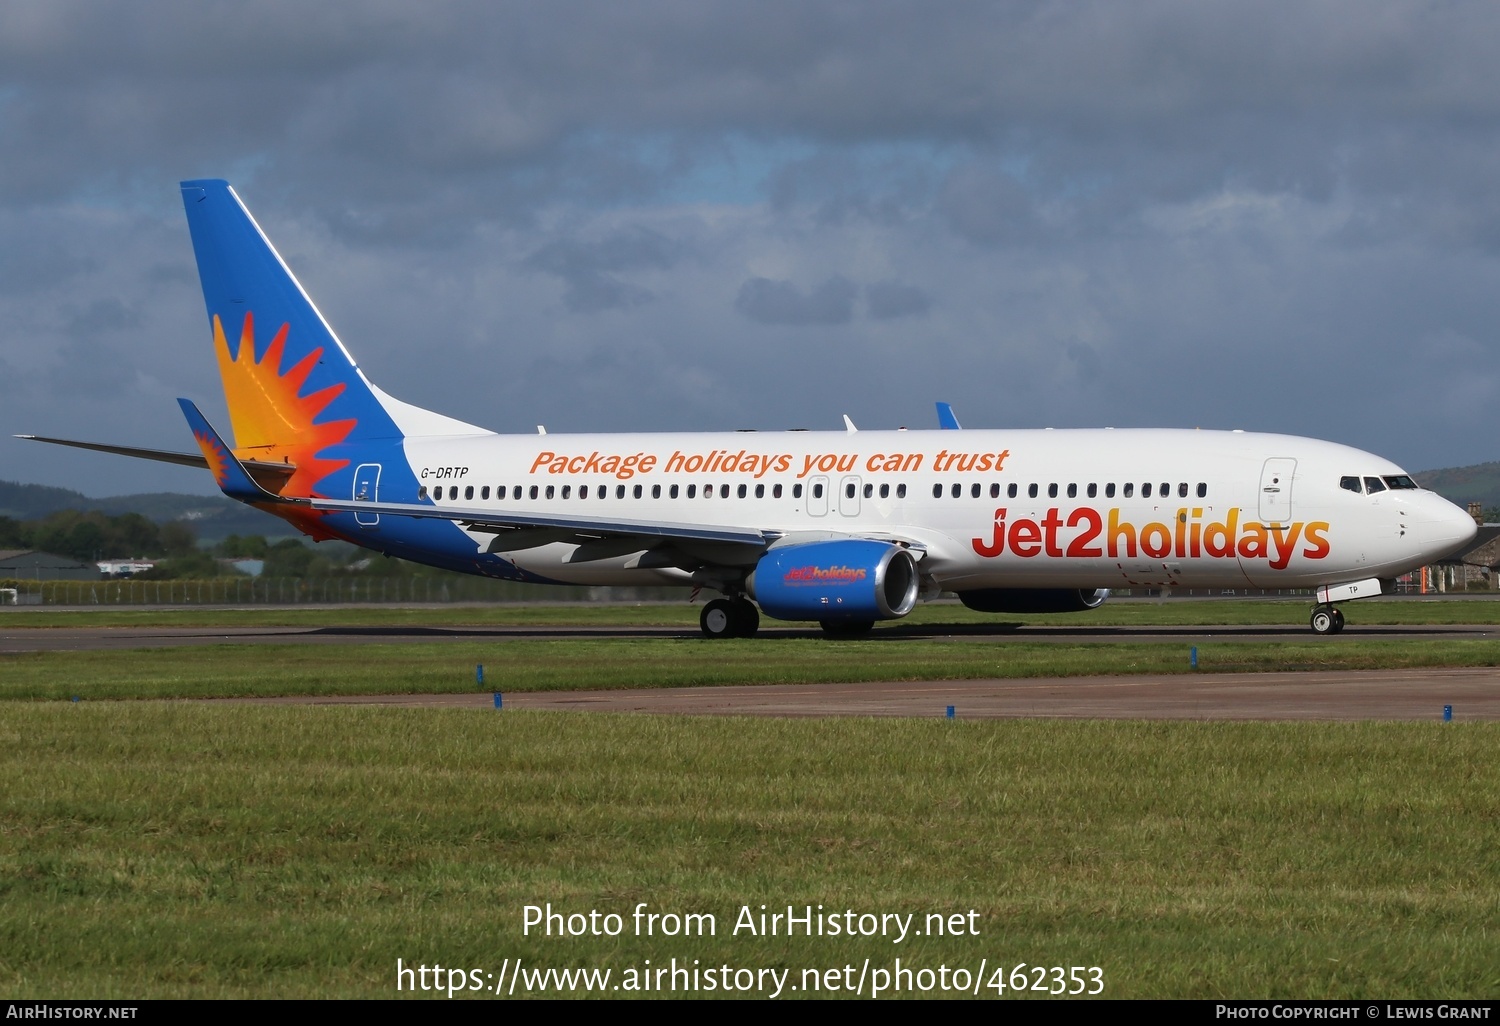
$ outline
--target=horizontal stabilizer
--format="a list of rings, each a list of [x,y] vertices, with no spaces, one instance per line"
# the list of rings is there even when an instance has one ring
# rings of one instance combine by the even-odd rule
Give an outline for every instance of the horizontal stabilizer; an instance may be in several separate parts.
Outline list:
[[[147,448],[21,434],[14,437],[22,439],[110,453],[206,470],[210,465],[202,454],[177,452]],[[267,475],[274,477],[289,477],[296,469],[291,464],[249,460],[242,460],[242,464],[257,479]]]
[[[275,502],[287,501],[263,488],[253,480],[247,467],[235,456],[219,434],[191,401],[179,398],[178,402],[202,451],[204,463],[213,474],[222,491],[231,498],[246,502],[268,501]]]

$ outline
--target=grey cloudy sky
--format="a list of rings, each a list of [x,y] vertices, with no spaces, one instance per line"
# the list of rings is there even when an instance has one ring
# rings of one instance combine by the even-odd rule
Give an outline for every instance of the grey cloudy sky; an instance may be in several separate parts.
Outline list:
[[[1500,5],[1484,2],[1115,3],[652,2],[88,3],[10,0],[0,6],[0,429],[191,449],[173,398],[181,394],[223,411],[177,181],[228,177],[371,377],[399,397],[501,431],[838,428],[845,412],[863,427],[934,426],[933,400],[952,401],[966,427],[1195,426],[1287,431],[1350,442],[1416,469],[1500,459],[1491,411],[1500,401]],[[109,492],[211,489],[206,474],[0,439],[0,477]]]

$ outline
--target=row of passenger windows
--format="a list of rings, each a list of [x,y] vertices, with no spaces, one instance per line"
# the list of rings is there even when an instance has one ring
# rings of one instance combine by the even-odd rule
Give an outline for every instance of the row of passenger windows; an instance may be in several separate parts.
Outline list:
[[[494,499],[520,501],[524,496],[533,499],[572,498],[572,485],[518,486],[500,486],[494,489]],[[686,485],[672,484],[665,489],[668,498],[714,498],[716,485]],[[862,489],[863,498],[888,498],[894,493],[896,498],[906,498],[907,484],[901,483],[895,485],[864,483]],[[1170,497],[1173,488],[1168,481],[1156,486],[1148,481],[1140,486],[1141,498]],[[577,498],[609,498],[609,485],[577,485]],[[767,485],[758,483],[752,486],[741,484],[734,487],[734,494],[739,498],[753,497],[764,498],[767,494]],[[933,486],[933,498],[943,498],[946,491],[952,498],[961,498],[965,490],[963,483],[937,484]],[[1058,498],[1061,487],[1068,498],[1078,498],[1080,485],[1073,483],[1063,485],[1051,483],[1046,486],[1047,498]],[[645,496],[646,485],[629,486],[615,485],[615,499],[624,499],[628,495],[638,500]],[[1119,495],[1124,498],[1134,498],[1135,483],[1127,482],[1119,487]],[[1087,498],[1097,498],[1101,492],[1098,483],[1090,483],[1083,487]],[[967,486],[970,497],[981,498],[985,487],[977,482]],[[1039,498],[1042,486],[1034,482],[1025,487],[1028,498]],[[845,482],[844,489],[846,498],[855,498],[859,486],[854,482]],[[1103,485],[1104,498],[1116,498],[1117,486],[1112,482]],[[769,486],[771,498],[783,498],[783,484],[775,483]],[[988,485],[989,498],[1000,498],[1002,486],[996,482]],[[813,498],[823,498],[825,485],[815,482],[810,489]],[[663,496],[664,485],[650,485],[650,497],[657,500]],[[721,498],[730,498],[732,485],[717,485],[717,495]],[[1009,498],[1019,498],[1020,486],[1012,482],[1005,490]],[[451,502],[460,496],[460,486],[448,486],[446,496]],[[1189,495],[1189,483],[1183,482],[1177,485],[1177,496],[1184,499]],[[475,498],[476,486],[464,486],[463,499],[471,501]],[[490,500],[490,485],[477,488],[480,500]],[[797,483],[791,486],[792,498],[803,497],[803,484]],[[1194,491],[1199,498],[1207,497],[1207,484],[1199,482]],[[433,493],[434,500],[444,501],[444,486],[438,486]],[[419,499],[427,499],[427,488],[419,488]],[[1345,488],[1351,480],[1358,485],[1358,478],[1343,478]]]
[[[1383,477],[1371,476],[1362,477],[1356,476],[1341,476],[1340,487],[1351,492],[1373,494],[1387,490],[1418,489],[1418,485],[1407,475],[1388,475]]]
[[[654,483],[649,490],[652,499],[662,499],[664,492],[670,499],[685,498],[730,498],[732,485],[700,485],[694,484],[665,486]],[[494,499],[518,501],[525,497],[536,499],[572,498],[574,489],[572,485],[531,485],[528,489],[518,485],[513,487],[501,486],[494,489]],[[766,498],[769,486],[761,482],[753,485],[741,484],[733,488],[737,498]],[[609,485],[577,486],[577,498],[609,498]],[[628,488],[624,485],[615,485],[615,499],[646,497],[646,487],[638,484]],[[905,483],[894,485],[883,483],[878,488],[879,498],[888,498],[894,493],[897,498],[905,498],[908,490]],[[774,483],[769,488],[770,496],[778,499],[784,496],[784,484]],[[459,499],[459,486],[448,486],[445,497],[450,501]],[[476,486],[466,486],[462,489],[463,499],[472,501],[476,494]],[[489,500],[492,495],[490,486],[480,486],[477,490],[480,500]],[[815,483],[810,491],[813,497],[822,498],[825,490],[823,483]],[[868,483],[863,486],[863,497],[872,498],[877,492],[877,486]],[[803,497],[804,485],[797,483],[791,486],[791,497]],[[439,485],[431,495],[436,501],[444,501],[444,487]],[[852,482],[845,487],[849,497],[854,498],[856,486]],[[419,488],[419,500],[429,497],[426,486]]]
[[[1050,482],[1046,487],[1047,498],[1057,498],[1061,486],[1068,498],[1078,498],[1080,485],[1070,482],[1064,486]],[[1120,486],[1119,495],[1124,498],[1133,498],[1135,494],[1135,483],[1127,482]],[[1154,491],[1159,498],[1171,497],[1171,482],[1163,482]],[[1084,488],[1087,498],[1097,498],[1100,493],[1100,486],[1096,483],[1088,483]],[[1140,495],[1144,498],[1152,498],[1154,489],[1153,483],[1147,482],[1140,485]],[[1025,487],[1028,498],[1039,498],[1041,486],[1035,482]],[[1103,486],[1104,498],[1116,498],[1117,486],[1112,482]],[[1006,489],[1007,498],[1017,498],[1020,493],[1020,485],[1011,482]],[[949,493],[952,498],[960,498],[963,493],[963,485],[956,483],[949,486]],[[1177,497],[1188,498],[1190,486],[1187,482],[1177,484]],[[1001,494],[1001,485],[993,482],[989,487],[989,497],[998,499]],[[1198,498],[1207,497],[1207,484],[1199,481],[1194,492]],[[933,486],[933,498],[942,498],[945,486],[940,483]],[[980,497],[982,486],[976,483],[970,486],[970,496],[976,498]]]

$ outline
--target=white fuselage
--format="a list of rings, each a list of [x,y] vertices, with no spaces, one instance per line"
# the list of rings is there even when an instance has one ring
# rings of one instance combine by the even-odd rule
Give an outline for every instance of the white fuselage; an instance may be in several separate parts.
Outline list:
[[[412,472],[437,506],[756,529],[798,540],[849,535],[902,541],[922,550],[921,575],[945,589],[1163,586],[1304,587],[1395,576],[1448,554],[1474,535],[1474,522],[1465,512],[1429,490],[1374,485],[1405,476],[1391,461],[1344,445],[1284,435],[1188,430],[1097,429],[561,435],[472,435],[408,437],[403,445]],[[683,583],[689,575],[673,567],[642,568],[639,551],[579,559],[577,544],[538,544],[505,554],[517,567],[555,581],[585,584]],[[478,552],[498,551],[495,532],[470,531]],[[1376,483],[1351,490],[1346,480]]]

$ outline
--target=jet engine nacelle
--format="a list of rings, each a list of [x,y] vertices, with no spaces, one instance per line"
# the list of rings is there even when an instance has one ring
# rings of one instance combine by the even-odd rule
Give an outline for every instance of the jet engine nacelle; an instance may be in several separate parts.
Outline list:
[[[983,589],[959,592],[958,597],[966,607],[980,612],[995,613],[1054,613],[1089,610],[1099,607],[1109,595],[1109,589]]]
[[[787,545],[769,550],[761,558],[746,585],[765,614],[782,620],[867,621],[905,617],[913,609],[920,589],[916,560],[906,548],[887,542],[859,539],[840,539]]]

